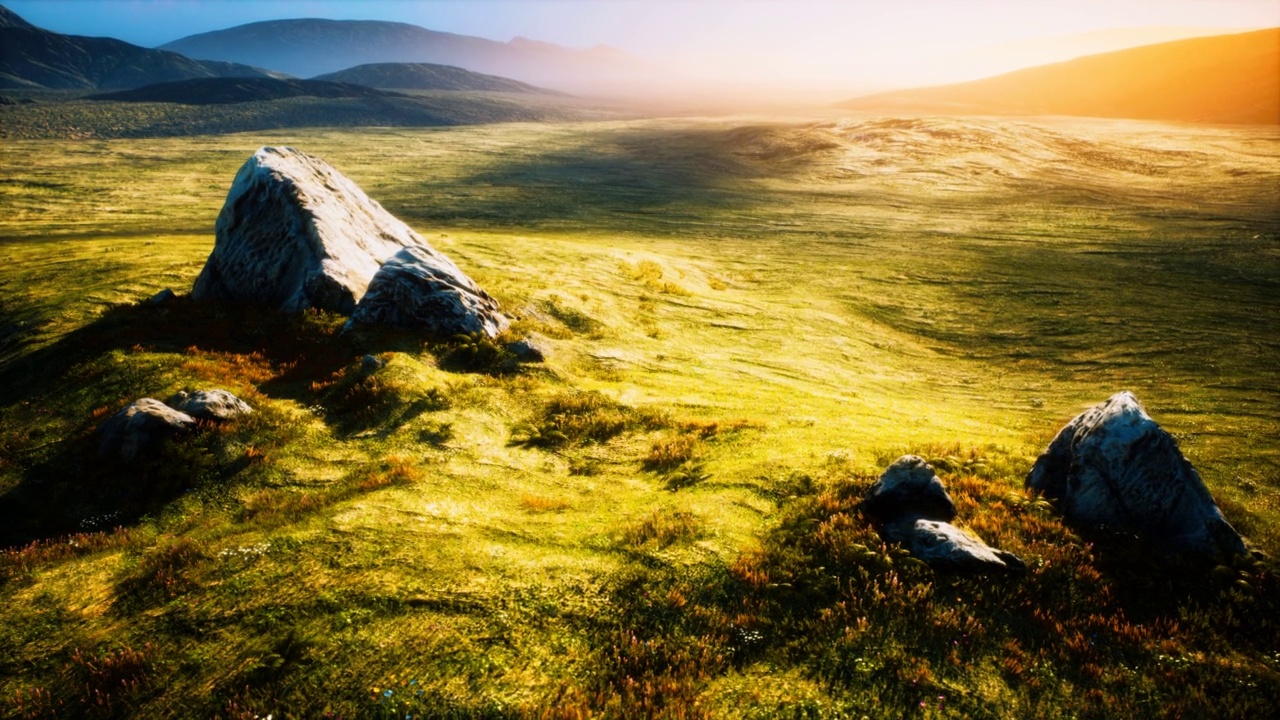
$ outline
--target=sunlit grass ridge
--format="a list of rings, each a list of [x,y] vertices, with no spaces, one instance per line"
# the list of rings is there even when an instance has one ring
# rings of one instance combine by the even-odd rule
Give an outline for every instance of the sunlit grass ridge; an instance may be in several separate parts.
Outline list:
[[[14,716],[283,717],[448,717],[1235,716],[1265,716],[1279,690],[1275,552],[1280,552],[1280,402],[1274,322],[1280,303],[1276,131],[1090,122],[870,119],[798,125],[718,120],[296,133],[119,142],[9,142],[0,147],[0,192],[0,517],[10,546],[0,561],[0,699]],[[235,169],[261,144],[289,144],[328,160],[457,263],[547,346],[547,362],[517,369],[472,343],[339,333],[343,319],[318,312],[290,318],[190,302],[138,305],[162,286],[186,291],[212,246],[211,226]],[[1133,390],[1194,463],[1233,524],[1268,557],[1195,572],[1081,538],[1021,487],[1025,473],[1057,429],[1079,411],[1121,389]],[[957,502],[959,524],[1029,561],[1027,575],[995,581],[938,575],[881,541],[855,504],[887,463],[908,451],[929,458]],[[259,412],[223,427],[205,427],[135,470],[96,461],[92,429],[129,400],[210,385],[241,393]]]

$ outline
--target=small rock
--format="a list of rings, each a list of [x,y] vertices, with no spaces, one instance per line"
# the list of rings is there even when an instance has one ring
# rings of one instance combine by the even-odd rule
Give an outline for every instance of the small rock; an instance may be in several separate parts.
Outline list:
[[[906,515],[946,521],[956,517],[955,506],[933,469],[924,459],[914,455],[905,455],[893,462],[877,482],[864,496],[861,506],[865,513],[882,521],[886,521]]]
[[[947,522],[924,519],[916,519],[887,524],[884,528],[885,537],[906,547],[912,555],[938,570],[981,572],[991,571],[1026,570],[1026,564],[1014,554],[992,548],[970,533]]]
[[[361,360],[361,371],[367,374],[372,374],[386,365],[386,361],[372,354],[365,354]]]
[[[941,481],[927,462],[918,456],[906,455],[895,461],[864,496],[861,505],[862,511],[876,522],[884,539],[903,545],[914,556],[938,570],[983,572],[994,571],[1025,570],[1026,565],[1016,555],[989,547],[974,535],[947,522],[956,516],[956,509]]]
[[[226,421],[244,415],[250,414],[254,411],[247,403],[228,391],[215,389],[191,392],[181,391],[168,400],[168,405],[197,419],[216,421]]]
[[[1243,540],[1225,519],[1196,471],[1181,453],[1174,438],[1150,418],[1132,393],[1121,392],[1073,419],[1059,433],[1035,463],[1026,480],[1027,487],[1057,502],[1067,522],[1089,528],[1139,536],[1157,549],[1201,555],[1247,554]]]
[[[506,349],[512,353],[520,362],[543,362],[545,359],[545,353],[539,340],[531,336],[520,340],[507,344]]]
[[[381,325],[422,330],[428,335],[442,338],[462,334],[481,333],[492,338],[507,328],[508,324],[496,301],[481,289],[447,258],[431,249],[423,247],[406,247],[387,260],[369,283],[367,291],[352,313],[346,327],[362,325]]]
[[[99,453],[104,456],[114,457],[126,462],[133,462],[140,453],[153,448],[161,441],[195,425],[196,419],[151,398],[142,398],[128,406],[104,422],[99,429]]]
[[[162,305],[173,301],[177,297],[173,290],[169,288],[165,288],[149,298],[145,303],[152,306]]]

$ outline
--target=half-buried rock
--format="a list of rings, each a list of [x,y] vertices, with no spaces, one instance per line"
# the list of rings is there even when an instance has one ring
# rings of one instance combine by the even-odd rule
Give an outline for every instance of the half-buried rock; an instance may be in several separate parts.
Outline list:
[[[243,415],[251,414],[253,410],[248,404],[230,392],[218,389],[212,390],[200,390],[192,392],[181,391],[170,398],[167,404],[177,410],[198,419],[219,422],[227,421]]]
[[[1199,555],[1246,554],[1241,536],[1228,524],[1195,469],[1181,453],[1174,438],[1150,418],[1133,394],[1123,391],[1074,418],[1059,433],[1036,462],[1026,480],[1027,487],[1057,502],[1067,522],[1087,528],[1138,536],[1158,550]]]
[[[452,264],[430,248],[426,241],[326,162],[288,147],[263,147],[239,170],[215,225],[216,244],[192,290],[193,299],[260,304],[291,312],[314,308],[351,314],[383,262],[405,248],[416,248],[428,256],[439,256],[438,266],[457,274],[456,286],[473,289],[474,283]]]
[[[195,426],[197,420],[152,398],[142,398],[128,406],[104,422],[99,429],[99,454],[108,457],[113,457],[125,462],[131,462],[138,458],[139,454],[154,448],[163,440]]]
[[[865,495],[861,504],[862,512],[875,521],[884,539],[904,545],[912,555],[938,570],[982,572],[1024,570],[1026,564],[1014,554],[991,548],[974,535],[947,522],[956,516],[955,505],[930,465],[918,456],[906,455],[895,461]]]
[[[482,290],[449,259],[427,247],[406,247],[385,262],[369,284],[367,292],[354,309],[346,326],[379,325],[415,329],[436,337],[478,333],[493,337],[507,329],[508,323],[495,300]]]

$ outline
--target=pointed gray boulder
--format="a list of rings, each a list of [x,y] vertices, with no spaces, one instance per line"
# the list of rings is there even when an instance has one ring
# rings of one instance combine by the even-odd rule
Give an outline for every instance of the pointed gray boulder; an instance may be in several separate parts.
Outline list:
[[[400,251],[384,263],[369,284],[367,292],[357,305],[348,322],[348,328],[363,325],[380,325],[416,329],[434,337],[449,337],[460,334],[481,333],[492,338],[508,328],[508,323],[495,300],[481,289],[448,258],[427,247],[408,247]]]
[[[262,147],[239,170],[215,225],[215,246],[193,288],[192,299],[262,304],[288,312],[316,308],[350,315],[383,261],[407,246],[430,250],[426,241],[329,164],[289,147]]]
[[[141,398],[106,420],[99,428],[99,453],[104,456],[116,458],[125,462],[133,462],[141,453],[153,448],[163,440],[196,425],[195,419],[152,398]]]
[[[901,544],[916,558],[939,570],[978,572],[998,572],[1026,569],[1023,561],[1014,554],[989,547],[973,534],[950,523],[957,513],[953,502],[931,466],[919,456],[905,455],[896,460],[866,493],[860,506],[863,513],[876,522],[884,539]]]
[[[212,390],[200,390],[192,392],[181,391],[170,398],[167,404],[177,410],[198,419],[220,422],[230,420],[243,415],[251,414],[253,410],[248,404],[230,392],[218,389]]]
[[[1149,417],[1132,392],[1121,392],[1073,419],[1059,433],[1035,463],[1026,480],[1027,487],[1057,502],[1067,522],[1085,527],[1139,536],[1156,548],[1176,552],[1207,555],[1247,553],[1242,539],[1225,519],[1198,474],[1181,453],[1174,438]]]

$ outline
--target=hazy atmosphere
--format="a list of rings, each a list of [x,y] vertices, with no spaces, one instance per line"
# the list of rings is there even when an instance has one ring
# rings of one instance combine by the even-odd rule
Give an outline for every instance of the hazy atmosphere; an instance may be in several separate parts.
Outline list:
[[[1193,36],[1234,32],[1280,25],[1280,5],[1270,0],[1079,0],[1071,2],[1000,0],[906,0],[899,2],[859,0],[423,0],[297,1],[252,2],[232,0],[11,0],[9,7],[35,24],[58,32],[116,37],[150,48],[184,36],[256,21],[291,18],[370,19],[409,23],[433,29],[505,42],[520,36],[581,49],[603,44],[628,52],[643,62],[661,67],[673,85],[705,79],[737,87],[767,88],[795,97],[811,91],[828,100],[875,90],[968,80],[1087,54]]]

